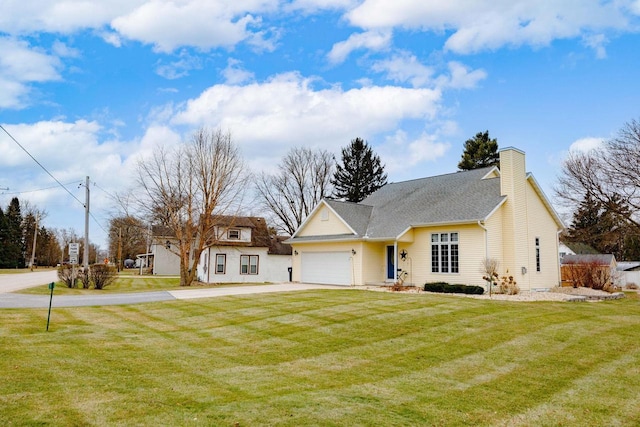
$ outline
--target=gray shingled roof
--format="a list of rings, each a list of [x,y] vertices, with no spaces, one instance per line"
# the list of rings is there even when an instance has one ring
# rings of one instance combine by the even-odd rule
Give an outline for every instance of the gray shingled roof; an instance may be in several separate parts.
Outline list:
[[[330,200],[324,200],[346,222],[357,232],[356,238],[368,237],[374,239],[394,239],[411,226],[448,223],[465,223],[485,220],[488,216],[505,198],[500,193],[500,178],[484,178],[493,168],[483,168],[470,171],[460,172],[402,182],[388,184],[378,190],[359,203],[353,203]],[[304,238],[294,238],[295,242]]]
[[[368,205],[349,202],[342,202],[328,199],[324,201],[347,223],[359,236],[363,236],[366,233],[373,207]]]

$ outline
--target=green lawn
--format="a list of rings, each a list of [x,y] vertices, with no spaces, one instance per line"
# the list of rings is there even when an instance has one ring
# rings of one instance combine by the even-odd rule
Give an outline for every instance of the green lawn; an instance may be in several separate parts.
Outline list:
[[[185,289],[199,289],[217,287],[244,286],[259,286],[263,283],[236,283],[210,284],[204,285],[195,283],[189,287],[179,287],[179,277],[145,276],[132,276],[124,274],[119,276],[112,284],[101,290],[76,288],[69,288],[62,282],[57,282],[55,286],[55,295],[87,295],[138,292]],[[20,293],[40,295],[49,295],[50,291],[47,284],[37,287],[29,288],[18,291]]]
[[[400,294],[347,290],[322,290],[305,292],[234,297],[121,306],[53,309],[49,333],[45,332],[47,310],[0,310],[0,425],[176,425],[252,426],[259,425],[394,426],[434,425],[573,426],[637,426],[640,422],[640,302],[634,294],[623,300],[594,303],[519,303],[469,299],[455,296]]]
[[[76,288],[69,288],[61,281],[57,282],[54,289],[55,295],[72,295],[95,294],[138,292],[177,289],[185,289],[184,287],[180,288],[178,277],[146,276],[136,276],[121,274],[114,282],[105,288],[100,290]],[[19,293],[35,294],[49,294],[50,292],[48,285],[47,285],[20,290]]]

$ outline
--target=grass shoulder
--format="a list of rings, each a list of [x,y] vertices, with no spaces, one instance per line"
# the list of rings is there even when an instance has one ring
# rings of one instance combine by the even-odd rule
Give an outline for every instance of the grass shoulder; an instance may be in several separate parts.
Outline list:
[[[64,282],[60,281],[56,283],[54,291],[55,295],[87,295],[161,291],[214,288],[222,287],[262,285],[264,283],[240,283],[206,284],[195,281],[190,287],[179,286],[180,278],[175,276],[146,276],[124,274],[119,274],[119,276],[113,283],[101,290],[76,288],[68,288]],[[46,285],[21,290],[19,293],[35,295],[43,295],[51,293],[47,285]]]
[[[36,272],[43,272],[55,270],[55,267],[40,267],[33,270],[29,268],[14,268],[0,269],[0,274],[22,274]]]

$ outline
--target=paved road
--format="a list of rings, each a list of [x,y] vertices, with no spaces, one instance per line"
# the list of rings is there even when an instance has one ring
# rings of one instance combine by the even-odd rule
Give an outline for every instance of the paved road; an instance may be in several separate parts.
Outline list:
[[[0,274],[0,294],[10,292],[14,292],[19,290],[42,285],[57,281],[57,270],[50,270],[48,271],[32,272],[28,273],[6,274]]]
[[[182,299],[207,298],[234,295],[242,295],[277,292],[285,292],[318,289],[345,289],[345,287],[302,284],[292,283],[277,284],[254,286],[243,286],[201,289],[187,289],[181,290],[115,294],[71,296],[55,296],[55,290],[52,302],[52,307],[69,307],[115,305],[131,304]],[[12,293],[0,293],[0,308],[46,308],[49,304],[49,295],[32,295]]]

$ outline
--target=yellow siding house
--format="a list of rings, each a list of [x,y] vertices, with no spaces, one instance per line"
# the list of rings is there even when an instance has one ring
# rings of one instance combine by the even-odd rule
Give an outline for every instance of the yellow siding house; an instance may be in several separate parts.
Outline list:
[[[544,290],[560,284],[560,269],[558,255],[558,234],[563,224],[532,175],[526,172],[524,152],[514,148],[500,150],[500,166],[387,184],[358,204],[327,199],[320,202],[288,242],[293,246],[293,281],[340,285],[377,285],[393,283],[401,276],[406,284],[421,286],[425,283],[438,281],[484,286],[482,266],[485,259],[497,259],[500,274],[512,275],[522,290]]]

